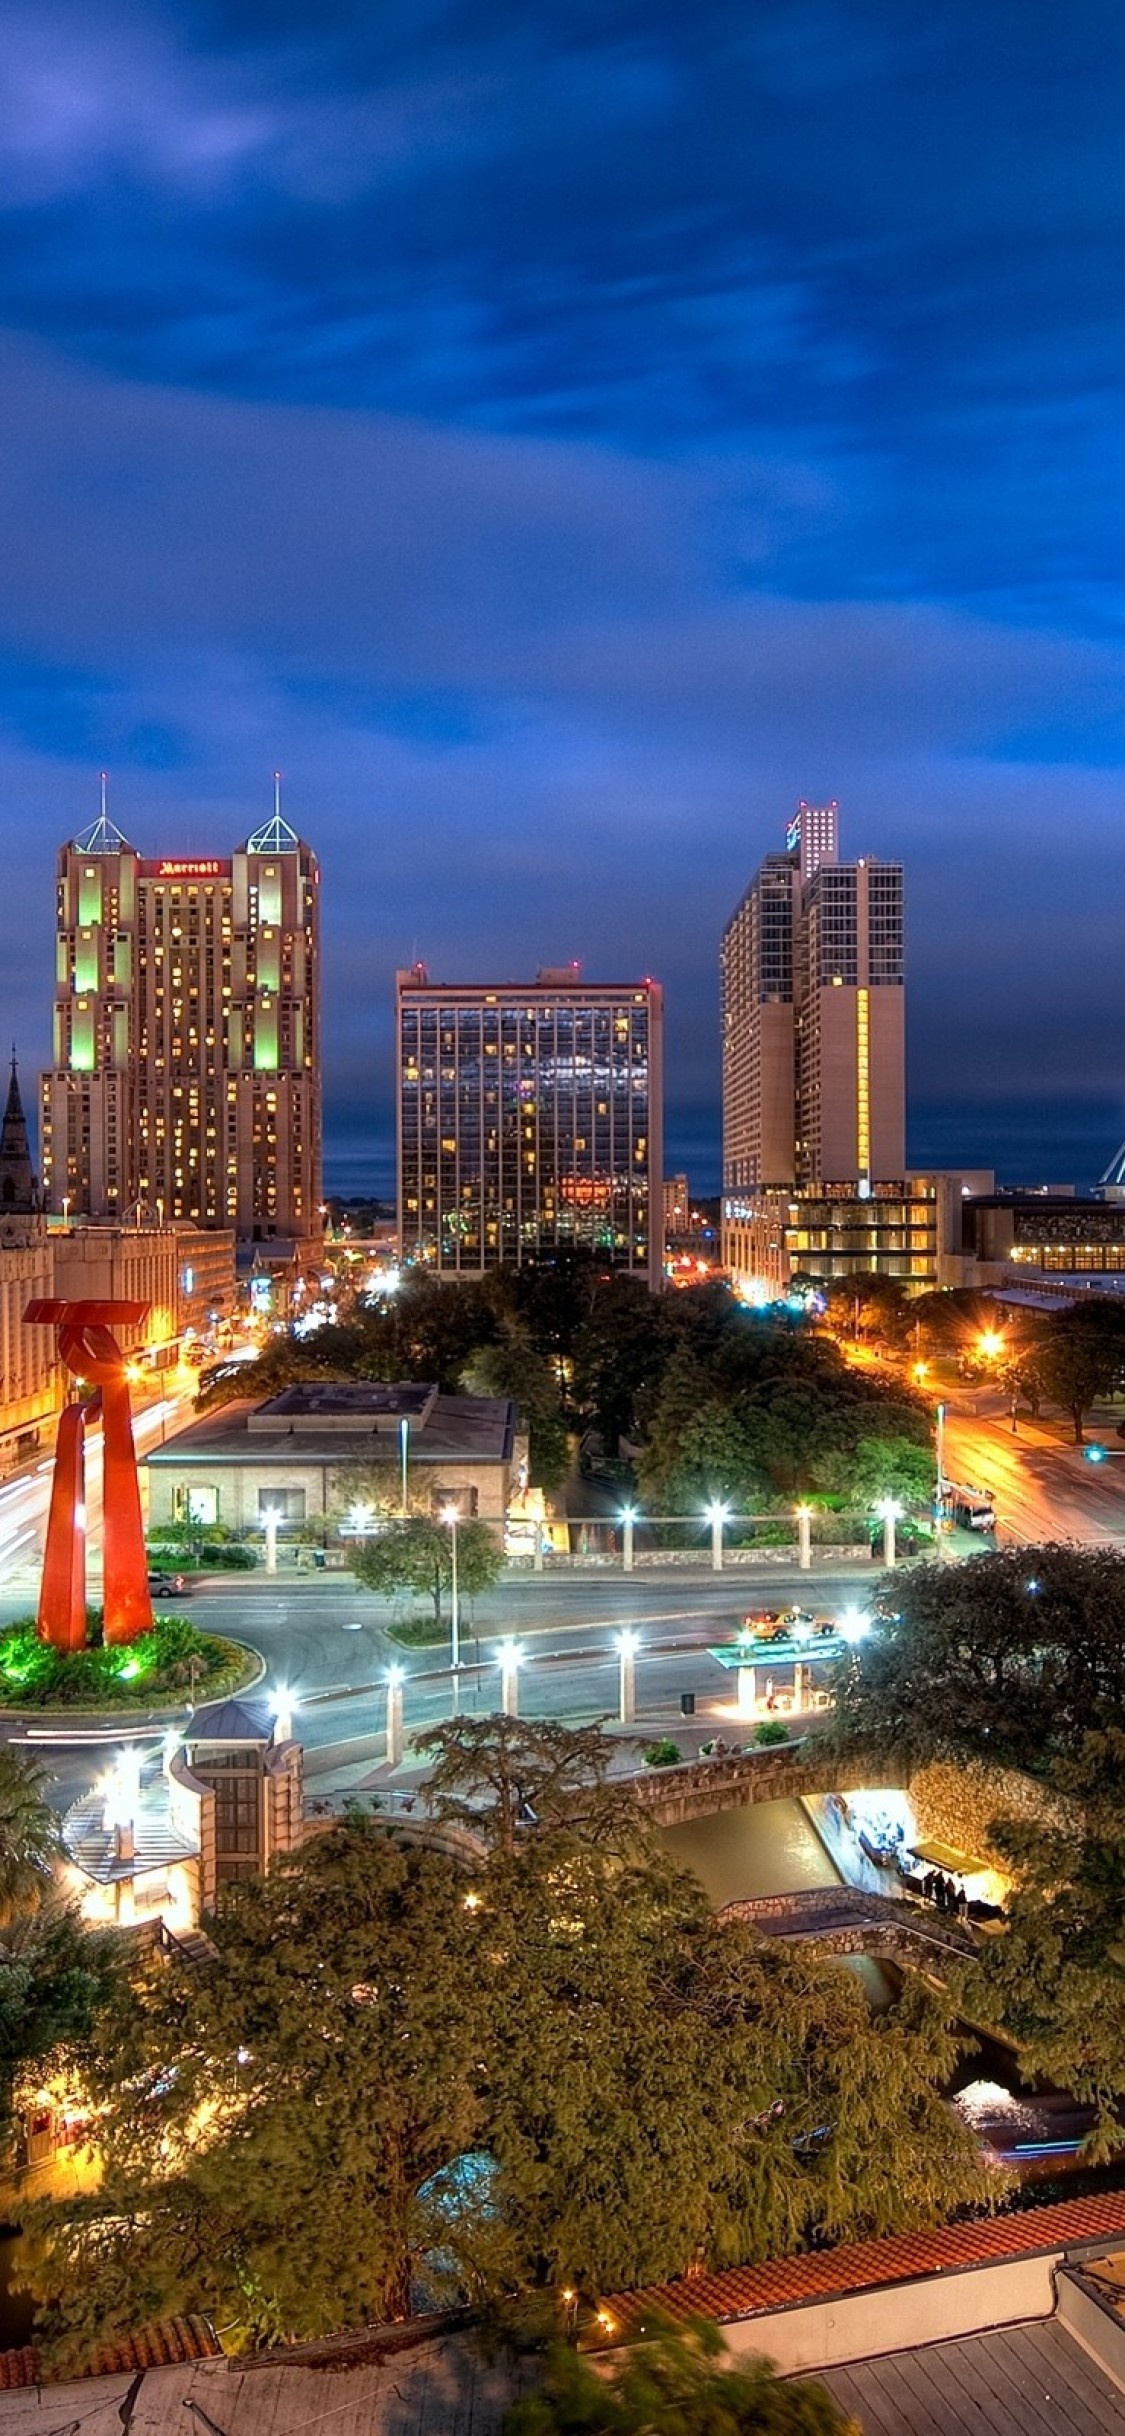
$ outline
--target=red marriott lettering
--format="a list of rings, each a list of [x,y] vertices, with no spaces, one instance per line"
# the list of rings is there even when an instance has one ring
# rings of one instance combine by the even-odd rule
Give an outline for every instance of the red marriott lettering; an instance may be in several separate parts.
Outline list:
[[[213,858],[196,860],[168,859],[157,861],[141,861],[140,876],[144,878],[169,879],[210,879],[230,876],[230,865],[228,861]]]

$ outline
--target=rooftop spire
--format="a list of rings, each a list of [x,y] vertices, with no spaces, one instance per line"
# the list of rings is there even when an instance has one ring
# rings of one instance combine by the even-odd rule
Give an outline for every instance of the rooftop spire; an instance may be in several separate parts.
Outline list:
[[[0,1132],[0,1215],[24,1216],[38,1213],[39,1196],[31,1159],[27,1127],[19,1087],[16,1054],[13,1044],[7,1100]]]
[[[100,810],[98,818],[84,831],[77,834],[72,842],[76,851],[88,854],[114,854],[130,848],[130,842],[108,816],[108,774],[103,770],[100,774]]]
[[[273,774],[274,806],[272,818],[251,834],[247,840],[245,850],[250,853],[285,853],[298,851],[299,841],[297,834],[283,818],[281,810],[281,772],[276,770]]]

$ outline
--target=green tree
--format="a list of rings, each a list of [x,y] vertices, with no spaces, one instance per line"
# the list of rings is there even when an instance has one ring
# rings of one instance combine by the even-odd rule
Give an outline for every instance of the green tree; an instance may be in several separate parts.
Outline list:
[[[547,1490],[559,1486],[567,1471],[567,1436],[556,1367],[546,1355],[535,1347],[526,1324],[515,1318],[501,1319],[496,1340],[475,1349],[461,1382],[471,1394],[511,1399],[517,1406],[530,1438],[530,1479]]]
[[[486,2205],[456,2238],[487,2287],[572,2287],[591,2295],[663,2280],[698,2263],[717,2266],[941,2218],[961,2202],[988,2194],[973,2140],[940,2097],[957,2052],[945,2007],[916,1984],[889,2016],[874,2021],[859,1984],[835,1965],[759,1937],[746,1921],[710,1917],[702,1891],[655,1853],[621,1858],[579,1838],[529,1837],[497,1856],[479,1882],[483,1943],[497,1961],[482,2095],[494,2173]]]
[[[510,1854],[521,1829],[539,1838],[564,1833],[616,1848],[635,1844],[645,1829],[629,1787],[608,1783],[614,1748],[597,1726],[572,1728],[550,1720],[534,1722],[498,1714],[483,1718],[450,1720],[415,1738],[415,1750],[428,1762],[427,1805],[433,1816],[470,1826],[489,1843]]]
[[[803,2379],[780,2380],[769,2363],[758,2358],[730,2362],[720,2330],[708,2321],[693,2321],[678,2331],[655,2319],[641,2343],[596,2365],[567,2343],[558,2342],[548,2350],[538,2390],[512,2406],[504,2421],[503,2436],[861,2436],[861,2431],[820,2384]]]
[[[894,1496],[908,1507],[932,1507],[936,1483],[936,1464],[933,1451],[904,1436],[861,1436],[841,1468],[839,1486],[860,1508],[872,1506],[879,1497]]]
[[[1069,1411],[1076,1443],[1083,1444],[1085,1418],[1092,1404],[1120,1389],[1125,1380],[1125,1310],[1107,1298],[1092,1298],[1085,1303],[1068,1306],[1051,1315],[1042,1327],[1035,1359],[1035,1370],[1043,1397]]]
[[[61,2296],[44,2327],[61,2366],[85,2360],[96,2343],[184,2310],[211,2313],[237,2343],[318,2334],[408,2312],[415,2264],[444,2229],[424,2196],[430,2177],[472,2146],[482,2122],[477,2090],[479,1937],[456,1863],[355,1817],[300,1853],[285,1857],[266,1880],[224,1889],[208,1927],[215,1959],[186,1971],[158,1964],[126,1985],[105,2020],[86,2077],[98,2109],[103,2175],[97,2191],[35,2211],[39,2290]]]
[[[1125,1558],[1109,1550],[1048,1546],[992,1552],[959,1566],[928,1564],[889,1579],[875,1596],[873,1633],[841,1671],[837,1718],[845,1736],[918,1757],[943,1753],[988,1755],[999,1763],[1044,1772],[1055,1756],[1066,1758],[1085,1733],[1125,1725]]]
[[[1006,1936],[989,1943],[969,1995],[982,2020],[994,2020],[1019,2043],[1023,2072],[1067,2089],[1095,2115],[1087,2150],[1096,2162],[1125,2151],[1125,1827],[1121,1819],[1120,1787],[1125,1755],[1125,1730],[1114,1728],[1086,1734],[1051,1766],[1050,1783],[1059,1800],[1050,1814],[1036,1821],[999,1818],[990,1832],[1013,1872]]]
[[[372,1538],[353,1542],[348,1555],[349,1568],[367,1589],[389,1596],[405,1589],[431,1600],[436,1625],[442,1622],[444,1593],[452,1586],[452,1531],[449,1524],[418,1514],[385,1524]],[[458,1595],[472,1598],[494,1587],[503,1572],[503,1552],[488,1525],[476,1520],[460,1523],[457,1530]]]
[[[857,1272],[851,1276],[831,1281],[822,1289],[828,1321],[839,1333],[856,1339],[873,1339],[893,1347],[905,1341],[911,1315],[902,1286],[895,1280],[874,1272]]]
[[[37,1909],[52,1891],[54,1865],[61,1851],[59,1823],[47,1800],[48,1774],[42,1766],[5,1745],[0,1745],[0,1927],[17,1915]]]

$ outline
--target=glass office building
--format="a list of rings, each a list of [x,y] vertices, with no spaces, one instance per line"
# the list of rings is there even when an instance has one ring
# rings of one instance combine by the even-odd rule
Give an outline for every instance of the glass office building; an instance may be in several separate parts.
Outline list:
[[[573,969],[540,972],[534,984],[438,986],[420,966],[397,976],[398,1122],[398,1204],[401,1254],[449,1275],[477,1275],[500,1263],[520,1264],[579,1247],[659,1289],[662,1279],[662,991],[657,983],[586,984]]]

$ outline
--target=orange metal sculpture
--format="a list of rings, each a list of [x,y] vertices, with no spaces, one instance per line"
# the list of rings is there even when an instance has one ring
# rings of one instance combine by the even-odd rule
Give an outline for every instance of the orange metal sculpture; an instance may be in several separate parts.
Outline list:
[[[93,1394],[65,1408],[59,1424],[38,1615],[38,1637],[68,1652],[86,1645],[85,1427],[88,1418],[100,1410],[103,1423],[103,1636],[106,1643],[131,1643],[153,1625],[125,1357],[113,1333],[113,1325],[138,1325],[147,1315],[149,1305],[122,1301],[69,1301],[38,1298],[27,1305],[24,1320],[56,1327],[59,1356],[74,1378],[91,1386]]]

